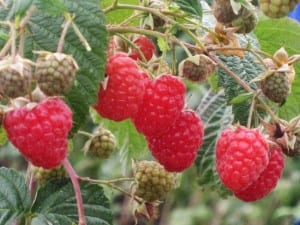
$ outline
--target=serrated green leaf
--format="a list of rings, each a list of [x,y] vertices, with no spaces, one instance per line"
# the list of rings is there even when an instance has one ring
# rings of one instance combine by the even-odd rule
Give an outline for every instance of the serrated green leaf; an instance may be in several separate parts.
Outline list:
[[[131,165],[131,160],[138,158],[146,152],[147,146],[144,136],[142,134],[138,133],[136,129],[130,120],[126,120],[119,122],[112,121],[107,119],[104,119],[99,116],[95,110],[92,110],[91,113],[93,119],[95,123],[101,124],[104,128],[108,129],[114,134],[118,142],[118,146],[121,150],[121,154],[122,166],[125,170],[127,166]]]
[[[7,140],[7,135],[4,128],[2,127],[0,127],[0,146],[4,146],[2,145],[6,144]]]
[[[197,19],[202,19],[202,7],[200,3],[200,1],[192,0],[174,0],[175,3],[184,11],[190,16]]]
[[[263,69],[261,65],[256,63],[254,56],[250,55],[249,53],[245,53],[245,57],[242,59],[236,56],[226,56],[220,55],[219,57],[227,67],[237,75],[244,81],[248,83],[257,76],[262,73]],[[245,93],[244,89],[232,78],[226,73],[222,70],[218,70],[217,73],[219,77],[219,84],[223,87],[225,91],[225,95],[228,103],[234,98],[239,95]],[[234,114],[234,121],[244,125],[248,124],[247,123],[251,101],[246,101],[241,103],[232,105],[232,109]],[[258,88],[255,83],[252,83],[251,86],[254,90]]]
[[[78,218],[76,201],[71,181],[67,179],[64,179],[46,183],[47,184],[39,189],[34,203],[32,207],[32,213],[37,216],[32,221],[33,224],[44,225],[50,225],[48,224],[56,225],[76,223],[77,225]],[[103,188],[97,185],[93,185],[85,182],[81,182],[80,185],[83,200],[87,223],[89,225],[112,225],[112,215],[107,197],[104,195]]]
[[[2,167],[0,170],[0,224],[3,225],[7,224],[27,212],[30,206],[30,195],[24,177],[16,171],[14,170]]]
[[[288,18],[278,20],[276,19],[271,19],[261,20],[258,24],[254,31],[261,45],[262,50],[272,54],[278,50],[279,48],[283,46],[289,55],[298,54],[300,53],[300,28],[299,24],[295,21]],[[279,112],[279,116],[285,120],[289,120],[296,116],[300,114],[300,101],[299,103],[300,95],[300,76],[296,76],[300,73],[300,64],[298,63],[295,67],[296,72],[295,81],[293,82],[291,95],[288,97],[286,103],[280,108]]]
[[[94,104],[97,98],[97,94],[99,86],[99,82],[103,79],[106,60],[107,38],[107,32],[105,26],[105,22],[104,15],[99,6],[100,5],[98,0],[83,1],[79,0],[64,0],[63,2],[70,13],[75,15],[75,22],[81,32],[87,40],[93,50],[88,52],[82,45],[79,39],[72,29],[70,28],[65,39],[64,50],[65,53],[73,55],[79,65],[80,69],[76,75],[76,80],[72,88],[66,97],[66,100],[71,107],[73,112],[73,121],[74,119],[73,132],[74,132],[86,121],[89,111],[90,105]],[[29,36],[27,42],[30,43],[30,38],[36,50],[40,50],[55,51],[58,40],[60,36],[61,26],[64,20],[64,17],[55,17],[42,11],[39,11],[32,16],[29,27],[30,31],[33,35]]]
[[[67,10],[67,8],[65,4],[60,0],[34,0],[34,3],[37,7],[40,10],[55,16],[63,15]]]
[[[202,146],[198,154],[195,164],[197,168],[197,179],[198,183],[202,189],[207,189],[217,191],[221,196],[225,196],[231,193],[221,184],[221,183],[215,169],[215,144],[218,137],[220,133],[232,120],[232,116],[231,107],[227,106],[223,91],[216,93],[211,89],[209,89],[202,98],[197,110],[205,124],[204,137],[204,141]]]
[[[253,97],[253,93],[243,93],[239,95],[230,100],[229,104],[230,103],[231,104],[239,104],[244,102],[252,97]]]

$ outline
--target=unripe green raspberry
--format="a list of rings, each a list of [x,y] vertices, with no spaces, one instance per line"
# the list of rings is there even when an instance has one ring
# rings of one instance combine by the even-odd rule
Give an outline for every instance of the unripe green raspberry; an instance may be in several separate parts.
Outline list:
[[[40,88],[46,95],[51,96],[62,95],[66,93],[71,87],[75,78],[75,74],[79,68],[76,62],[72,56],[61,53],[42,52],[38,52],[39,56],[37,60],[36,67],[35,77]]]
[[[101,127],[100,127],[93,136],[93,137],[89,139],[85,145],[84,150],[84,152],[87,152],[92,156],[96,157],[100,159],[107,159],[117,147],[117,144],[115,136],[108,130]]]
[[[282,72],[275,72],[268,76],[264,79],[261,82],[261,88],[263,93],[272,101],[277,103],[281,103],[287,98],[290,93],[291,89],[289,82],[289,78],[286,73]]]
[[[26,95],[28,93],[32,76],[32,72],[31,68],[30,61],[23,58],[17,55],[14,59],[11,56],[7,57],[0,61],[0,94],[12,98],[14,98]]]
[[[55,180],[62,179],[68,176],[67,172],[62,164],[52,169],[50,169],[48,170],[41,167],[36,167],[32,165],[31,168],[31,170],[35,179],[38,183],[38,184],[42,185],[51,180]]]
[[[188,79],[195,82],[202,82],[206,81],[209,76],[214,72],[216,64],[208,57],[202,54],[198,55],[191,56],[184,60],[179,64],[179,75]]]
[[[141,161],[133,164],[133,169],[135,180],[135,184],[134,188],[136,196],[140,197],[147,202],[151,202],[164,199],[169,192],[174,188],[176,180],[175,173],[172,173],[165,170],[164,167],[157,162],[153,161]]]
[[[273,18],[280,18],[285,16],[294,9],[297,3],[297,0],[259,0],[260,7],[263,13],[267,16]]]

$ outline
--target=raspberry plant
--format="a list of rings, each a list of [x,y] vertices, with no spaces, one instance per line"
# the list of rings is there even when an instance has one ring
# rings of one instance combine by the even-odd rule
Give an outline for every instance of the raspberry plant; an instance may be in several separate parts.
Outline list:
[[[0,0],[0,140],[1,150],[18,155],[17,165],[9,162],[0,166],[0,225],[71,224],[85,225],[102,224],[141,224],[166,223],[166,211],[180,196],[176,195],[187,183],[190,188],[199,187],[209,194],[245,202],[259,201],[271,193],[282,178],[285,165],[299,157],[300,110],[299,92],[300,26],[296,22],[284,17],[295,7],[296,0],[286,2],[260,1],[255,5],[247,1],[216,0],[212,3],[192,0],[103,0],[53,0]],[[118,196],[122,197],[129,220],[118,220],[114,205]],[[267,16],[281,19],[271,19]]]

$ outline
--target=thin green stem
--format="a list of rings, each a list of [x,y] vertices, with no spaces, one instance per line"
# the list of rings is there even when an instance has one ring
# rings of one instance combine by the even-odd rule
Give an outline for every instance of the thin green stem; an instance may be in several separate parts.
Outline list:
[[[113,189],[118,191],[130,197],[135,199],[137,202],[141,203],[141,200],[137,197],[119,187],[115,185],[114,184],[114,183],[128,181],[134,181],[134,178],[120,178],[109,180],[99,180],[93,179],[86,177],[79,177],[80,180],[96,184],[100,184],[108,186]]]
[[[80,130],[76,133],[83,135],[87,137],[91,138],[94,136],[92,134],[85,131]]]

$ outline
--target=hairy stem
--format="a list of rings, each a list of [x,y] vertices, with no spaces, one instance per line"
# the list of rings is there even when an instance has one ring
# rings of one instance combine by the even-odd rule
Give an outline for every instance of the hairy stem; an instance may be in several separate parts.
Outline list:
[[[79,177],[74,170],[72,166],[67,158],[66,157],[63,161],[63,164],[71,179],[73,186],[77,202],[78,216],[78,225],[87,225],[85,217],[84,209],[83,205],[83,201],[79,184]]]
[[[56,52],[61,53],[63,51],[63,47],[64,45],[65,39],[68,29],[70,26],[72,21],[69,19],[68,19],[63,23],[62,28],[62,30],[61,34],[57,47]]]
[[[135,199],[138,203],[141,203],[141,201],[138,197],[134,196],[129,192],[126,191],[119,187],[113,184],[117,182],[130,181],[134,181],[134,178],[120,178],[109,180],[99,180],[93,179],[86,177],[79,177],[80,180],[96,184],[100,184],[108,186],[113,189],[118,191],[130,197]]]

